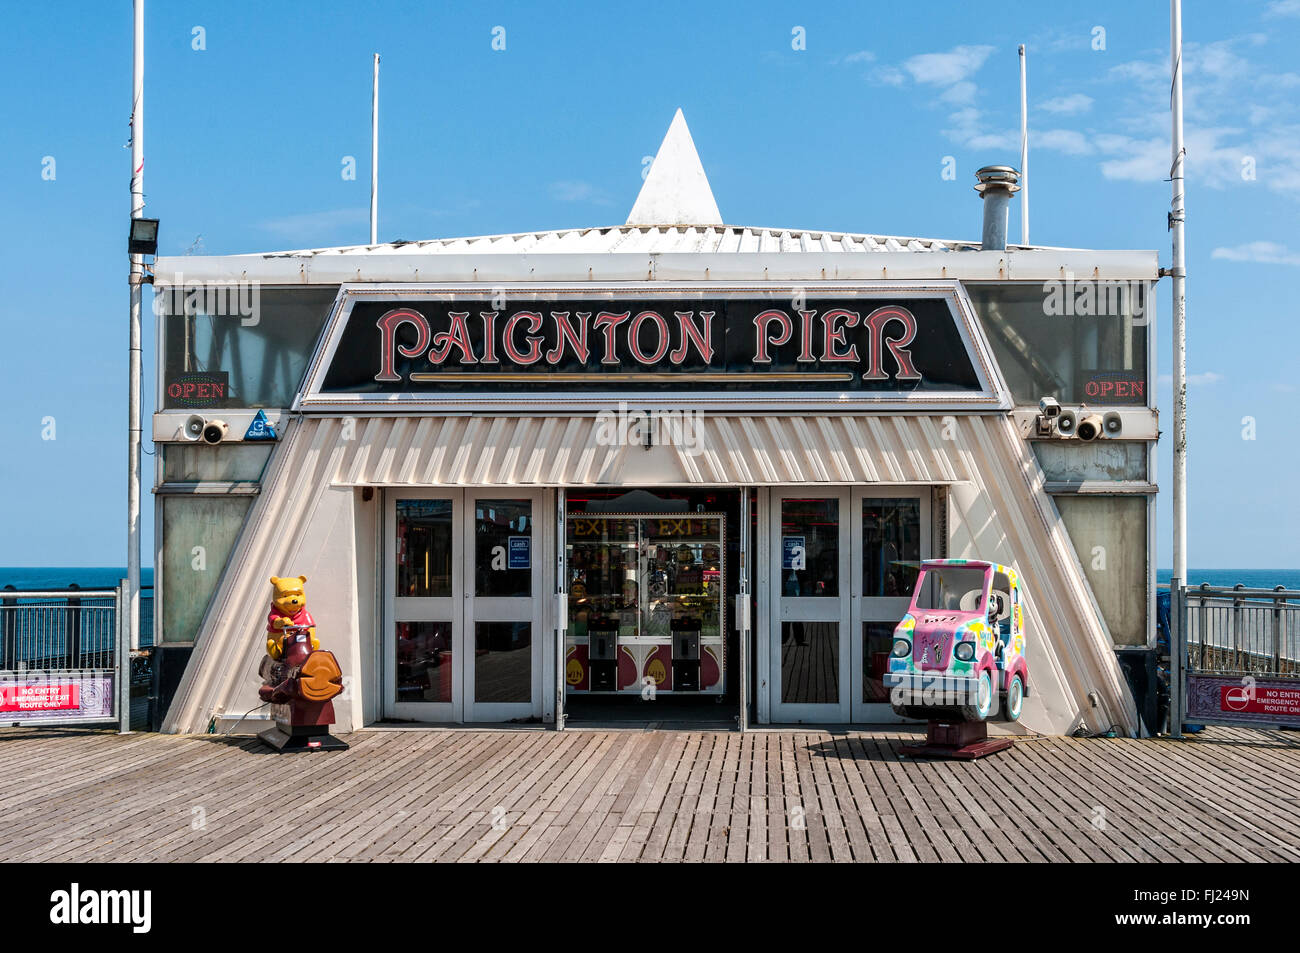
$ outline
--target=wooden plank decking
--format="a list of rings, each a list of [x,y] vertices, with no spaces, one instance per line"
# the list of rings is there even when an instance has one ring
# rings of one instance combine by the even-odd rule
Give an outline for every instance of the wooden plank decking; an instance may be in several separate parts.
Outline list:
[[[1300,737],[1292,733],[1218,728],[1191,740],[1021,738],[1011,750],[974,763],[902,761],[896,748],[916,736],[900,730],[834,732],[819,730],[734,732],[393,729],[357,732],[344,754],[276,755],[253,739],[0,729],[0,861],[282,860],[597,861],[1300,861]]]

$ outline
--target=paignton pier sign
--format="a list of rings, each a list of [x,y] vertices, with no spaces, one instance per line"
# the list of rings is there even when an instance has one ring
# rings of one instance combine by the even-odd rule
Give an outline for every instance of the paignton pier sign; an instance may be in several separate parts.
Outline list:
[[[311,372],[305,405],[340,398],[408,396],[417,397],[480,398],[489,394],[508,396],[625,394],[763,396],[782,394],[838,399],[935,395],[975,397],[989,394],[988,361],[978,352],[974,322],[959,310],[955,292],[870,294],[836,291],[814,295],[791,288],[780,293],[724,293],[712,288],[692,294],[645,290],[595,295],[532,292],[405,295],[344,292],[332,320],[324,353]]]

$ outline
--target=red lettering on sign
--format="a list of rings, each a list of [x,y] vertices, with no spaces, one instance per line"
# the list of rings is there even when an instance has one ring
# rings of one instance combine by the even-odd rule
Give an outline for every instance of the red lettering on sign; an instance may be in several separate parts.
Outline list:
[[[670,343],[667,321],[655,311],[643,311],[634,318],[630,327],[628,337],[629,350],[636,361],[643,365],[655,365],[667,353]],[[641,327],[647,323],[653,324],[659,339],[654,351],[648,355],[642,351],[639,338]]]
[[[505,327],[503,346],[507,357],[518,365],[530,365],[540,360],[542,337],[535,334],[541,327],[543,319],[540,313],[536,312],[521,311],[514,314],[508,320]],[[515,346],[515,329],[524,319],[530,323],[528,329],[530,336],[526,338],[530,349],[522,352]]]
[[[615,331],[619,325],[630,319],[631,313],[629,311],[620,313],[600,312],[595,319],[594,326],[597,330],[603,331],[604,339],[604,355],[602,359],[602,364],[617,364],[621,363],[617,355],[615,337]]]
[[[845,332],[836,326],[839,321],[844,320],[846,327],[851,328],[858,324],[860,317],[858,313],[840,309],[832,309],[822,316],[824,331],[824,346],[823,361],[842,362],[840,361],[857,362],[859,358],[856,346],[850,346],[847,352],[836,351],[836,346],[846,344]]]
[[[469,312],[448,312],[448,330],[433,335],[429,358],[432,364],[442,364],[452,349],[457,348],[461,353],[460,364],[473,364],[478,363],[470,342],[467,322]]]
[[[791,339],[793,332],[793,322],[786,312],[775,309],[762,311],[752,319],[756,329],[755,355],[752,363],[771,363],[771,358],[768,351],[769,345],[778,347],[785,344]],[[778,334],[770,337],[767,333],[767,326],[774,322],[778,325]]]
[[[711,362],[713,355],[711,340],[712,321],[715,315],[713,311],[701,311],[702,327],[697,327],[692,319],[695,312],[683,312],[679,311],[674,313],[678,320],[680,345],[668,356],[672,364],[679,365],[685,361],[688,349],[688,343],[693,343],[705,364]]]
[[[905,308],[894,306],[884,306],[873,311],[864,322],[870,331],[871,339],[870,368],[862,377],[869,380],[885,380],[888,376],[883,370],[883,349],[886,345],[898,365],[898,373],[894,376],[899,380],[922,380],[912,363],[910,352],[906,347],[914,340],[917,332],[917,323],[914,315]],[[900,337],[885,339],[883,330],[891,323],[900,323],[903,327],[903,333]]]
[[[570,312],[550,312],[556,327],[556,344],[547,352],[546,359],[548,363],[554,365],[562,360],[566,342],[572,347],[577,360],[585,364],[589,358],[588,335],[588,322],[591,316],[590,312],[577,312],[578,324],[576,328],[569,322]]]
[[[405,357],[414,357],[424,352],[430,345],[431,330],[427,320],[419,312],[408,309],[396,309],[386,313],[378,319],[376,323],[381,332],[381,370],[375,377],[375,381],[401,381],[402,379],[395,371],[395,352]],[[417,342],[409,349],[396,344],[396,332],[403,324],[410,324],[417,329]]]

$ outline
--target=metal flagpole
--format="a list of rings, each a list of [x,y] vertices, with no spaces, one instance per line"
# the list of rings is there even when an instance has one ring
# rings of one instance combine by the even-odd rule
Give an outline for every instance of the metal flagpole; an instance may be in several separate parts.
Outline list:
[[[1172,194],[1168,223],[1172,234],[1173,342],[1172,371],[1173,408],[1173,473],[1172,477],[1173,539],[1172,570],[1170,584],[1173,631],[1170,644],[1171,662],[1170,734],[1181,738],[1185,694],[1183,656],[1186,635],[1182,588],[1187,580],[1186,505],[1186,410],[1185,279],[1186,275],[1184,238],[1185,204],[1183,121],[1182,36],[1181,0],[1171,0],[1171,73],[1172,155],[1171,172]]]
[[[1173,332],[1173,564],[1173,578],[1186,581],[1186,453],[1187,445],[1186,422],[1186,361],[1185,328],[1186,315],[1185,284],[1186,273],[1184,240],[1185,206],[1183,119],[1182,36],[1181,0],[1171,0],[1171,54],[1172,164],[1171,168],[1172,198],[1169,225],[1172,232]]]
[[[380,56],[376,52],[373,56],[372,109],[371,191],[370,202],[370,243],[373,247],[377,243],[377,201],[378,179],[378,112],[379,106],[378,91]]]
[[[127,568],[125,609],[127,626],[123,628],[124,637],[117,651],[126,652],[139,647],[139,626],[141,539],[140,526],[141,492],[141,310],[144,275],[143,254],[132,254],[130,260],[129,395]],[[141,218],[144,207],[143,170],[144,0],[133,0],[133,93],[131,117],[131,219]]]
[[[1027,108],[1026,48],[1022,43],[1019,48],[1021,130],[1020,183],[1021,223],[1021,245],[1029,245],[1028,163]]]

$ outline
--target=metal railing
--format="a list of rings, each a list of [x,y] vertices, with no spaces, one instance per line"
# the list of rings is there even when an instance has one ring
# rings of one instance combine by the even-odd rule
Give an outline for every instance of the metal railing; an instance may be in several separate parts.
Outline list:
[[[1184,721],[1203,724],[1300,726],[1300,710],[1295,703],[1300,686],[1300,590],[1248,588],[1240,584],[1234,587],[1182,586],[1172,579],[1170,614],[1171,634],[1170,657],[1170,732],[1180,738]]]
[[[0,670],[21,672],[29,670],[112,669],[116,663],[117,592],[113,590],[93,590],[16,592],[11,590],[0,596]]]
[[[1187,672],[1225,675],[1300,675],[1300,591],[1282,589],[1216,588],[1203,585],[1184,589],[1186,628]]]
[[[132,682],[141,682],[141,653],[132,651],[123,631],[125,583],[111,589],[19,590],[7,587],[0,591],[0,724],[60,725],[117,722],[124,733],[130,729]],[[151,598],[140,598],[141,616],[152,613]]]

